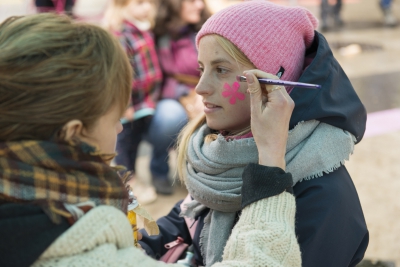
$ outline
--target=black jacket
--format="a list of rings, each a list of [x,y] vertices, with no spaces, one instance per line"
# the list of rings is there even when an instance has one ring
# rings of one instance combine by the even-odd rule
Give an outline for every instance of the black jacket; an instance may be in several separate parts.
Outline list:
[[[45,250],[50,246],[53,241],[69,228],[69,224],[66,219],[62,218],[59,224],[54,224],[39,206],[30,204],[14,203],[1,203],[0,208],[0,266],[9,267],[27,267],[34,263]]]
[[[343,166],[333,172],[318,178],[297,183],[293,188],[297,206],[296,219],[296,231],[302,254],[302,266],[307,267],[340,267],[355,266],[363,257],[368,245],[369,236],[362,210],[355,187],[345,167]],[[318,84],[323,85],[321,89],[315,90],[296,88],[290,94],[295,103],[295,107],[290,122],[290,129],[300,122],[315,119],[350,132],[360,141],[364,134],[366,122],[366,112],[364,107],[353,88],[348,78],[339,64],[333,56],[326,39],[316,31],[313,45],[306,51],[306,56],[313,58],[312,62],[305,70],[299,80],[301,82]],[[157,222],[160,228],[160,236],[150,237],[145,234],[141,244],[148,254],[158,258],[166,252],[164,245],[180,236],[188,243],[194,245],[194,253],[197,264],[202,265],[202,259],[199,246],[199,236],[207,210],[198,217],[199,221],[194,239],[192,241],[184,219],[179,217],[180,209],[179,202],[167,216],[160,218]]]

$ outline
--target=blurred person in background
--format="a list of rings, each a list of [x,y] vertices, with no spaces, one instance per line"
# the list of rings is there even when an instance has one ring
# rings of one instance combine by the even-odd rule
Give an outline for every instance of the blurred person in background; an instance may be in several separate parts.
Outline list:
[[[38,13],[49,12],[55,12],[59,14],[65,13],[71,16],[72,14],[72,10],[74,6],[76,0],[35,0],[35,5]]]
[[[333,6],[331,5],[329,0],[321,0],[320,8],[321,24],[321,31],[325,31],[329,30],[332,26],[336,27],[340,27],[344,25],[342,18],[341,19],[342,0],[336,0],[336,2]]]
[[[177,114],[175,115],[190,119],[202,113],[203,106],[200,98],[195,94],[194,89],[199,79],[200,73],[198,69],[197,56],[197,50],[195,46],[195,37],[197,33],[210,14],[205,2],[202,0],[163,0],[159,2],[154,30],[159,58],[162,70],[164,75],[162,89],[162,99],[172,99],[181,103],[187,114]]]
[[[397,20],[393,13],[393,0],[380,0],[380,7],[382,11],[384,16],[384,20],[383,21],[384,25],[389,27],[393,27],[397,25]]]
[[[153,0],[112,0],[105,15],[105,27],[117,37],[128,56],[133,70],[133,76],[131,105],[126,112],[128,120],[124,121],[122,133],[118,136],[117,149],[118,154],[115,159],[116,163],[124,166],[131,171],[136,172],[135,166],[139,145],[142,140],[147,140],[152,146],[152,153],[150,165],[150,170],[155,191],[160,194],[168,195],[174,192],[168,176],[169,170],[168,160],[169,156],[169,148],[174,144],[174,140],[186,121],[183,109],[179,103],[173,100],[167,99],[159,101],[161,91],[162,73],[159,63],[151,29],[154,23],[155,9],[155,4]],[[157,198],[153,187],[149,187],[143,184],[136,183],[133,187],[138,200],[143,204],[151,202]]]

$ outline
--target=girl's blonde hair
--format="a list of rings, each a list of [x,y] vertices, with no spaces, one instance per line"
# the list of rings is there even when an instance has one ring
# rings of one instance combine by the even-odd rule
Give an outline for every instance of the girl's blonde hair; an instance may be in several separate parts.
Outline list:
[[[112,0],[109,4],[107,9],[104,15],[103,24],[104,28],[111,32],[114,31],[119,31],[122,29],[122,25],[125,18],[123,17],[124,9],[130,2],[135,1],[139,1],[137,0]],[[150,23],[151,27],[153,27],[155,23],[156,9],[157,8],[154,8],[154,12],[150,15]]]
[[[118,42],[105,30],[97,26],[81,23],[75,23],[69,17],[45,13],[23,17],[11,17],[0,25],[0,141],[33,140],[48,140],[58,133],[64,124],[73,119],[81,120],[85,128],[89,129],[97,122],[99,118],[110,110],[114,105],[118,105],[122,116],[128,104],[131,91],[132,71],[128,58]]]
[[[177,171],[179,179],[183,182],[185,181],[186,168],[187,156],[187,152],[189,141],[194,132],[199,128],[206,123],[206,118],[204,114],[190,121],[183,129],[180,133],[178,137],[177,146],[178,155],[177,156]],[[221,47],[239,64],[253,68],[255,68],[254,64],[247,58],[243,52],[227,39],[221,36],[216,34],[212,34],[212,35]],[[251,130],[250,125],[243,130],[236,132],[232,132],[228,134],[231,136],[239,136],[247,133]],[[205,143],[209,143],[213,141],[217,138],[217,134],[210,134],[205,137]]]

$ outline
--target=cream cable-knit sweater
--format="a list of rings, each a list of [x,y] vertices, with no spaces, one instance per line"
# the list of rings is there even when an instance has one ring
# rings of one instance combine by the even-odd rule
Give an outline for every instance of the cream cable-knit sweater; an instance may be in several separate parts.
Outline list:
[[[111,206],[98,206],[90,211],[75,223],[72,227],[53,242],[51,246],[47,249],[33,265],[35,267],[47,267],[86,266],[107,267],[111,266],[122,267],[131,267],[140,266],[147,267],[180,266],[180,265],[162,263],[149,257],[143,252],[133,246],[133,237],[131,227],[126,217],[122,212]],[[294,229],[295,199],[291,194],[285,192],[279,195],[258,201],[244,208],[238,222],[235,226],[224,250],[223,262],[215,264],[212,267],[250,267],[301,266],[301,258],[299,246],[297,242]]]

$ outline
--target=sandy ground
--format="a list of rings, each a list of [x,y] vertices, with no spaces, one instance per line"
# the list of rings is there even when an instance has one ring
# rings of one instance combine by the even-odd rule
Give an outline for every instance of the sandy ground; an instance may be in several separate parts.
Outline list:
[[[400,203],[398,195],[400,190],[400,166],[399,162],[400,136],[400,131],[388,134],[367,138],[357,145],[354,154],[346,165],[352,177],[358,192],[363,209],[370,234],[370,243],[365,257],[372,258],[390,260],[394,260],[400,267]]]

